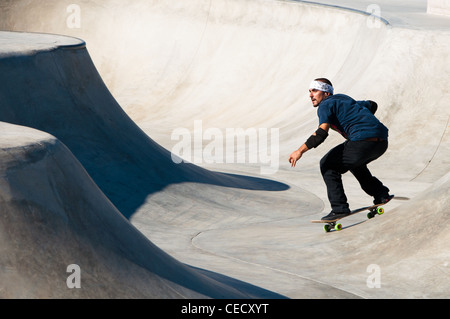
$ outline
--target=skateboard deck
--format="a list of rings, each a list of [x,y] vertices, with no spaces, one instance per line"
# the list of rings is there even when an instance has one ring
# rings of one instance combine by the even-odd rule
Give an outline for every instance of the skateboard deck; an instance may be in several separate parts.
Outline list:
[[[371,219],[377,215],[382,215],[384,212],[384,208],[380,206],[382,206],[388,203],[393,197],[394,199],[394,195],[392,195],[387,202],[375,205],[368,206],[359,208],[354,210],[352,210],[350,214],[333,220],[311,220],[312,223],[324,223],[323,230],[324,228],[325,232],[331,232],[331,229],[335,229],[336,231],[340,231],[343,227],[341,223],[338,223],[339,220],[353,215],[367,210],[369,211],[367,214],[368,219]]]

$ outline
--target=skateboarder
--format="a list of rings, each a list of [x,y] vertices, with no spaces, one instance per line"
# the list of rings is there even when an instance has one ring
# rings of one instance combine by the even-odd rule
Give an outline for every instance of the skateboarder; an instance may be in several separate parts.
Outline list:
[[[388,130],[374,115],[378,105],[372,101],[356,101],[347,95],[341,94],[334,95],[334,90],[331,82],[324,78],[318,78],[311,83],[309,91],[313,107],[318,107],[317,112],[319,119],[319,126],[316,132],[297,150],[292,153],[289,158],[292,167],[294,167],[303,154],[312,148],[318,147],[327,137],[330,128],[340,133],[347,141],[330,150],[320,161],[320,170],[327,188],[328,197],[332,210],[328,215],[323,217],[322,220],[331,220],[351,214],[344,190],[341,176],[348,171],[352,172],[365,192],[374,198],[374,204],[386,203],[392,198],[389,194],[389,189],[370,173],[367,164],[380,157],[388,148]]]

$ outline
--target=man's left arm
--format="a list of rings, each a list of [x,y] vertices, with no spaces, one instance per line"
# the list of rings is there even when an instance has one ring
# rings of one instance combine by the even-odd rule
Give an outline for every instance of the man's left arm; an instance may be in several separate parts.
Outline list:
[[[323,143],[328,136],[328,132],[330,128],[330,124],[326,123],[322,123],[319,127],[311,136],[305,143],[305,145],[309,148],[307,149],[316,148]]]
[[[330,128],[330,124],[326,123],[322,123],[319,127],[303,145],[297,150],[292,153],[289,158],[289,162],[291,163],[291,167],[295,167],[296,163],[302,156],[305,153],[312,148],[315,148],[319,146],[328,136],[328,132]]]

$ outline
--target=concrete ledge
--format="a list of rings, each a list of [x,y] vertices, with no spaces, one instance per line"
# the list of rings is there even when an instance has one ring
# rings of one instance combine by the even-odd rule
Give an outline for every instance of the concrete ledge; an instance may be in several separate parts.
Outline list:
[[[432,14],[443,15],[450,16],[450,0],[428,0],[427,9],[427,13]]]

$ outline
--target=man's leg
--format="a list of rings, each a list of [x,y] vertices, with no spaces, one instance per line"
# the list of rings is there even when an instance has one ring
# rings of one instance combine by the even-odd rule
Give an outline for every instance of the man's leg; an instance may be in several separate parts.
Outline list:
[[[372,175],[366,165],[361,166],[351,170],[352,174],[353,174],[360,184],[362,189],[370,196],[374,197],[374,203],[380,203],[384,199],[389,197],[389,189],[381,183],[382,182]]]
[[[330,150],[323,158],[320,163],[321,172],[327,188],[328,197],[332,208],[332,213],[343,214],[350,212],[342,182],[342,175],[351,169],[360,183],[362,188],[377,200],[381,196],[385,196],[389,191],[379,180],[372,176],[366,165],[381,156],[386,150],[388,145],[386,141],[382,142],[370,142],[362,141],[356,142],[348,141]]]
[[[374,197],[376,202],[381,202],[382,199],[389,197],[389,189],[385,186],[375,177],[371,173],[367,167],[367,164],[377,159],[387,151],[388,141],[376,142],[361,141],[363,142],[352,142],[346,153],[344,155],[344,160],[345,164],[359,182],[363,190],[369,195]]]
[[[324,156],[320,162],[320,167],[323,178],[327,188],[328,198],[333,212],[339,214],[345,214],[350,212],[342,181],[342,174],[348,171],[343,166],[342,159],[346,143],[337,146],[331,150]]]

